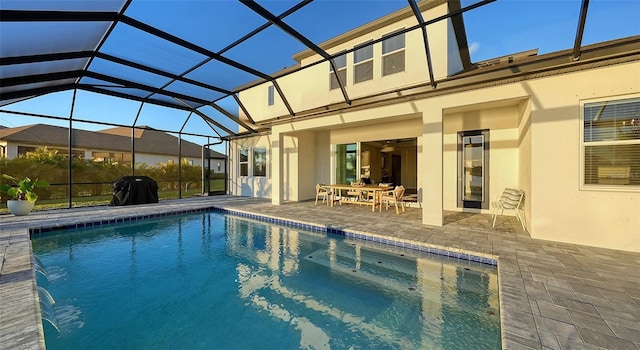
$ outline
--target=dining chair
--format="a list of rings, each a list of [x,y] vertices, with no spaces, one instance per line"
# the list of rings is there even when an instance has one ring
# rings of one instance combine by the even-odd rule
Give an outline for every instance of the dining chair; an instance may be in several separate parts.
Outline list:
[[[355,201],[358,202],[363,200],[364,196],[363,191],[358,187],[363,187],[366,185],[361,182],[351,182],[351,186],[354,188],[346,191],[346,198],[351,201]]]
[[[399,206],[401,207],[403,212],[405,212],[405,207],[403,199],[404,194],[405,190],[404,186],[398,184],[393,190],[384,192],[383,191],[381,199],[384,203],[386,200],[386,208],[388,211],[390,202],[393,202],[397,214],[399,214]]]
[[[317,205],[319,197],[320,198],[322,198],[322,203],[324,204],[326,199],[328,205],[329,203],[330,205],[331,196],[333,195],[333,191],[325,185],[323,184],[316,184],[316,190],[315,205]]]

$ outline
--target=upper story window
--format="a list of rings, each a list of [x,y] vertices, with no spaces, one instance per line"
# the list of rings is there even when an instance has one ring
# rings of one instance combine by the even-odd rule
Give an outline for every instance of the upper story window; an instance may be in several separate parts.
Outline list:
[[[386,38],[382,41],[382,75],[385,76],[404,71],[405,69],[405,33],[397,34],[398,31],[385,35]]]
[[[268,105],[270,106],[274,105],[275,95],[275,88],[273,85],[269,85],[271,86],[268,86]]]
[[[584,169],[583,184],[585,188],[601,187],[608,188],[615,187],[640,189],[640,97],[626,99],[602,101],[583,104],[582,130],[583,134],[582,153]]]
[[[248,158],[249,150],[244,148],[239,150],[239,175],[242,176],[248,176]]]
[[[340,79],[345,85],[347,76],[346,71],[347,71],[346,66],[347,66],[346,53],[341,55],[336,57],[335,56],[334,61],[337,68],[337,73],[340,77]],[[330,64],[330,88],[331,90],[340,88],[340,85],[333,71],[333,68]]]
[[[266,148],[253,148],[253,176],[258,177],[266,177]]]
[[[359,48],[354,51],[354,83],[360,82],[373,79],[373,44],[365,44],[367,45]]]

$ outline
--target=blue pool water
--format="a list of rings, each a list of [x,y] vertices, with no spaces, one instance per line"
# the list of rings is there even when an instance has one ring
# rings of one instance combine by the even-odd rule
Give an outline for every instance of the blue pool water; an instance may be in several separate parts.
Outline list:
[[[37,272],[47,349],[438,349],[501,349],[496,268],[492,266],[430,255],[425,253],[327,234],[273,225],[218,213],[199,213],[51,233],[32,239],[33,250],[44,272]]]

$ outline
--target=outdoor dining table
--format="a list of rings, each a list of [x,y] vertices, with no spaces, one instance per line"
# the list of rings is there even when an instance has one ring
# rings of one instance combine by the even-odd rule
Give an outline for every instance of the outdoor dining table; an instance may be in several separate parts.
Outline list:
[[[343,191],[361,191],[369,193],[373,193],[372,198],[375,198],[371,201],[351,201],[340,199],[340,203],[347,203],[365,205],[370,205],[372,208],[372,212],[374,212],[376,205],[380,204],[380,211],[382,206],[381,199],[382,193],[391,189],[393,186],[383,186],[370,184],[364,185],[336,184],[332,184],[330,185],[325,185],[325,187],[330,188],[332,193],[332,197],[330,201],[330,206],[333,207],[337,193]]]

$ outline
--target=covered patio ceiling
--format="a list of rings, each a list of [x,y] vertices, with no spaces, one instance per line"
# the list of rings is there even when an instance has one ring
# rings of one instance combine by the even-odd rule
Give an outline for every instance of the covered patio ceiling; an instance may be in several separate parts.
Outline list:
[[[0,107],[54,92],[82,90],[186,111],[201,117],[220,138],[235,136],[240,128],[252,134],[266,129],[255,124],[239,95],[241,91],[264,82],[271,82],[293,117],[296,113],[287,101],[289,93],[278,86],[278,78],[303,69],[292,60],[294,54],[309,49],[323,58],[315,64],[327,61],[335,67],[334,58],[344,53],[330,54],[321,47],[323,42],[344,32],[344,27],[336,28],[335,21],[346,21],[354,28],[398,10],[411,10],[416,18],[416,25],[402,31],[423,30],[425,52],[429,61],[429,43],[424,29],[429,23],[455,16],[495,1],[491,0],[478,1],[440,18],[425,22],[418,9],[422,1],[413,0],[375,2],[375,6],[360,2],[311,0],[295,1],[199,1],[81,0],[69,1],[33,0],[29,1],[3,0],[0,6]],[[583,0],[574,46],[575,56],[578,60],[588,1]],[[350,22],[349,13],[363,6],[375,8],[362,23]],[[349,93],[336,73],[346,104],[350,104]],[[246,117],[238,116],[241,109]]]

